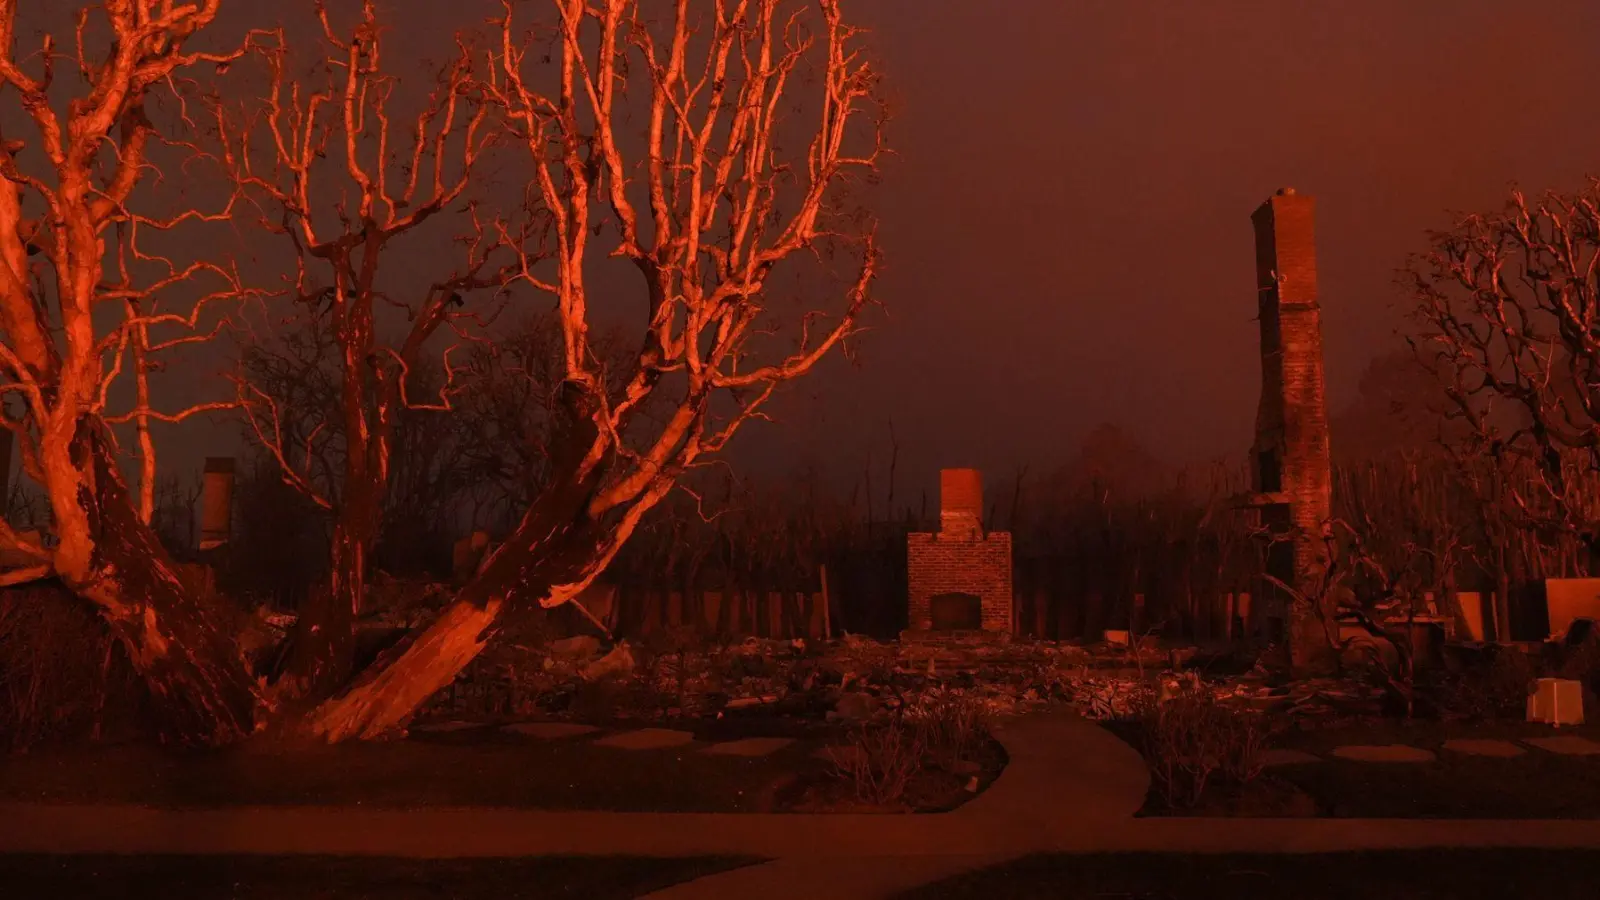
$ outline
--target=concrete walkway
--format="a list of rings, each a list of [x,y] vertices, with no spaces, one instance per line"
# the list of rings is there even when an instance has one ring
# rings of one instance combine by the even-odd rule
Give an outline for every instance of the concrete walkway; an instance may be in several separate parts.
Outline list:
[[[378,810],[355,807],[250,807],[208,810],[175,810],[122,806],[0,804],[0,852],[179,854],[300,854],[465,857],[544,855],[749,856],[774,860],[664,890],[654,897],[871,898],[1034,852],[1317,852],[1457,846],[1495,846],[1600,848],[1600,821],[1511,821],[1304,819],[1133,819],[1147,791],[1148,777],[1139,754],[1093,723],[1069,715],[1049,714],[1009,722],[997,733],[1012,761],[990,789],[953,813],[936,815],[677,814],[465,809]]]
[[[1149,783],[1139,755],[1100,727],[1074,716],[1050,715],[1012,721],[996,731],[1011,761],[990,789],[952,813],[935,815],[628,813],[477,808],[365,809],[358,807],[273,806],[174,810],[125,805],[0,804],[0,852],[69,852],[325,854],[436,857],[560,854],[614,854],[650,856],[745,855],[774,858],[825,855],[901,856],[1008,853],[1065,827],[1128,820],[1142,803]]]

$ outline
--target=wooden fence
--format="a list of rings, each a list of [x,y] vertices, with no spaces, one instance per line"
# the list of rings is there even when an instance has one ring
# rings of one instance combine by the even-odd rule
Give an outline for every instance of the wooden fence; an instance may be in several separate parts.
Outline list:
[[[832,623],[822,593],[745,590],[722,591],[704,590],[666,590],[630,585],[602,585],[585,592],[577,601],[617,637],[638,638],[666,632],[685,630],[705,636],[737,637],[750,636],[774,639],[822,639]]]

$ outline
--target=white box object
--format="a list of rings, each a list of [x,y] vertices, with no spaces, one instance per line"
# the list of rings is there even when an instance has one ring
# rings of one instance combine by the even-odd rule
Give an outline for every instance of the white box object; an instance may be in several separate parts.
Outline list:
[[[1584,720],[1582,684],[1578,681],[1568,679],[1542,678],[1537,680],[1535,692],[1528,698],[1527,719],[1531,722],[1543,722],[1558,726],[1566,724],[1582,724]]]
[[[1545,583],[1549,636],[1554,637],[1564,634],[1576,618],[1600,618],[1600,578],[1580,579],[1547,579]]]

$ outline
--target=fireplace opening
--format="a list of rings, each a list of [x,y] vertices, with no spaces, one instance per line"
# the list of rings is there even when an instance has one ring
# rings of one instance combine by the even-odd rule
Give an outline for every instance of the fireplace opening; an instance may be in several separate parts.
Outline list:
[[[980,597],[968,593],[953,592],[934,595],[930,599],[930,615],[932,628],[939,631],[978,630],[982,629],[982,602]]]

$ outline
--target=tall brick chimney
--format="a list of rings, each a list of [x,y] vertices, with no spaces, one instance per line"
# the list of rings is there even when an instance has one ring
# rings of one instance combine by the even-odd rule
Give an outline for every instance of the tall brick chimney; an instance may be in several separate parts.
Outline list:
[[[1314,200],[1285,187],[1265,202],[1252,215],[1255,232],[1261,357],[1263,380],[1253,451],[1252,482],[1261,504],[1264,524],[1285,540],[1275,542],[1268,558],[1268,572],[1305,595],[1314,594],[1327,560],[1321,533],[1331,513],[1331,478],[1313,220]],[[1334,655],[1323,626],[1331,624],[1331,610],[1294,609],[1290,603],[1290,643],[1296,671],[1323,669]]]

